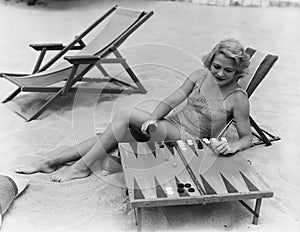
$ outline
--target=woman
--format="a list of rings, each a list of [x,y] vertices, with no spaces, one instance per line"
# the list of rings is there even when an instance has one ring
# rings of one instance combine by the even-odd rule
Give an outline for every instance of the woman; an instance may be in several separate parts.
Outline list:
[[[51,178],[52,181],[62,182],[89,176],[91,172],[90,168],[93,163],[103,157],[120,142],[127,142],[136,140],[137,137],[131,135],[129,128],[138,128],[145,136],[149,134],[148,130],[149,126],[154,124],[156,128],[155,132],[151,133],[151,140],[158,140],[156,141],[186,139],[191,137],[212,138],[221,126],[226,122],[226,118],[229,114],[233,114],[236,123],[239,139],[232,142],[227,142],[226,140],[216,141],[212,142],[212,147],[217,153],[230,154],[243,150],[251,146],[252,137],[249,119],[249,103],[247,95],[236,82],[246,71],[249,64],[249,57],[245,52],[243,47],[237,40],[231,39],[220,41],[209,53],[203,57],[203,62],[205,69],[198,70],[191,74],[177,90],[164,100],[159,103],[152,113],[149,113],[136,108],[116,114],[111,123],[103,133],[97,137],[89,139],[70,149],[57,155],[18,169],[15,172],[27,174],[38,172],[52,172],[62,165],[69,162],[77,161],[66,169],[58,170]],[[177,106],[185,100],[188,102],[183,109],[178,112],[171,111]]]

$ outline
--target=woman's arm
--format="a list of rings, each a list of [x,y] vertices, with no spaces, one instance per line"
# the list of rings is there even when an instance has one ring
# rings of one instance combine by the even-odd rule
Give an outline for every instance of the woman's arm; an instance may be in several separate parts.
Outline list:
[[[252,144],[252,135],[250,121],[249,117],[250,113],[249,101],[247,96],[245,96],[245,94],[241,92],[237,92],[237,96],[234,99],[233,115],[235,119],[237,131],[240,139],[235,142],[234,143],[234,148],[237,150],[243,150],[249,148]]]
[[[170,95],[159,103],[153,111],[149,116],[147,120],[143,123],[141,127],[141,131],[145,134],[148,134],[152,132],[157,126],[157,121],[162,119],[169,114],[171,110],[172,110],[181,103],[185,100],[192,91],[195,85],[196,80],[198,79],[201,74],[199,71],[202,72],[202,70],[198,70],[189,75],[189,76],[178,89],[177,89]]]
[[[181,103],[185,100],[192,90],[195,84],[190,78],[187,78],[181,86],[170,95],[166,98],[160,102],[151,114],[148,120],[159,120],[165,117],[170,111]]]
[[[238,151],[244,150],[248,148],[252,145],[252,135],[250,122],[249,117],[250,108],[249,105],[249,101],[246,95],[239,91],[233,94],[232,99],[230,103],[234,118],[236,122],[236,126],[239,138],[237,141],[228,142],[225,140],[218,141],[214,143],[213,148],[217,153],[221,153],[225,155],[235,153]]]

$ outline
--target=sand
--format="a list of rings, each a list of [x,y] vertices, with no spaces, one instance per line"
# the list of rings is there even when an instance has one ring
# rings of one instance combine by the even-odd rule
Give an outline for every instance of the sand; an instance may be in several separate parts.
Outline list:
[[[298,144],[300,137],[298,131],[300,124],[299,118],[300,68],[298,64],[300,45],[300,10],[295,8],[214,7],[189,3],[154,1],[107,1],[85,0],[45,1],[29,8],[24,2],[10,1],[0,1],[0,26],[1,32],[0,55],[0,71],[31,72],[37,54],[26,45],[33,42],[57,42],[68,43],[89,24],[115,3],[125,7],[149,10],[154,10],[155,14],[143,27],[127,40],[121,49],[149,92],[145,95],[136,95],[114,96],[110,95],[65,97],[57,102],[37,120],[28,123],[11,111],[9,107],[16,107],[28,114],[41,104],[47,95],[39,94],[22,96],[8,105],[0,104],[0,174],[12,173],[16,166],[51,155],[91,136],[97,131],[103,131],[116,110],[128,106],[137,106],[150,111],[159,100],[168,95],[174,87],[178,86],[190,72],[201,66],[200,57],[221,39],[231,37],[239,39],[246,46],[279,55],[280,59],[251,99],[251,110],[253,117],[264,127],[283,139],[269,147],[260,146],[249,149],[239,154],[249,160],[274,191],[274,197],[263,201],[259,225],[251,225],[252,216],[237,202],[233,202],[203,205],[150,208],[143,210],[143,231],[299,231],[300,203],[298,196],[300,189],[299,177],[300,151]],[[23,177],[31,180],[28,188],[15,202],[5,215],[2,228],[2,232],[23,231],[136,231],[133,209],[128,204],[124,188],[124,179],[121,172],[104,177],[96,163],[96,171],[88,178],[59,184],[50,182],[48,174],[36,174]],[[0,99],[6,96],[16,87],[4,80],[0,80]]]

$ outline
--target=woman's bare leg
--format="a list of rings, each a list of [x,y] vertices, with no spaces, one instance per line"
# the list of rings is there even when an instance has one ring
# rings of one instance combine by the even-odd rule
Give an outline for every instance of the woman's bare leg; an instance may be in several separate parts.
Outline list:
[[[139,129],[144,121],[148,120],[150,113],[137,109],[132,110],[121,113],[116,114],[114,118],[111,123],[101,136],[99,136],[98,140],[95,144],[82,158],[77,161],[71,166],[65,169],[60,170],[51,177],[51,180],[54,181],[61,182],[79,178],[83,178],[89,176],[91,172],[90,168],[94,162],[107,154],[107,151],[111,150],[114,147],[120,142],[124,142],[135,141],[131,136],[127,134],[129,125],[133,125]],[[157,129],[150,139],[155,140],[175,140],[180,138],[180,133],[177,127],[165,120],[158,121]]]
[[[28,174],[32,174],[38,172],[49,173],[54,171],[60,166],[66,163],[75,161],[79,159],[91,149],[97,141],[97,137],[92,137],[70,148],[67,148],[67,150],[60,152],[52,157],[41,159],[30,164],[23,166],[20,167],[15,170],[17,173]]]

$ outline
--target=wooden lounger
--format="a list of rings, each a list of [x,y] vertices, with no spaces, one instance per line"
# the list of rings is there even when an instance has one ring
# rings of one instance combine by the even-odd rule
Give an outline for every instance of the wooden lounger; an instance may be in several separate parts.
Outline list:
[[[104,93],[117,94],[130,94],[139,93],[146,94],[146,90],[126,60],[124,56],[120,53],[119,48],[127,39],[131,35],[139,28],[153,15],[153,11],[141,11],[119,7],[115,5],[100,17],[77,36],[67,45],[60,43],[52,43],[30,44],[30,47],[39,52],[39,56],[31,74],[0,73],[0,77],[4,78],[16,85],[17,89],[1,102],[4,103],[10,101],[23,92],[31,92],[54,93],[34,114],[28,117],[21,112],[15,112],[28,121],[36,119],[58,99],[69,94],[73,94],[78,91],[82,93],[93,93],[100,94]],[[110,75],[106,70],[105,66],[111,64],[120,64],[132,81],[127,82]],[[106,83],[104,86],[91,88],[78,85],[91,82],[98,83],[102,82]],[[95,68],[98,70],[100,75],[92,78],[88,77],[90,71]],[[56,52],[51,59],[45,60],[45,55],[49,52]],[[72,50],[79,50],[75,54],[69,55]],[[86,38],[88,43],[83,42]]]
[[[145,142],[121,143],[119,146],[126,185],[128,191],[130,203],[134,209],[139,232],[141,229],[141,207],[148,207],[178,205],[201,204],[229,201],[238,201],[250,211],[253,215],[253,225],[258,223],[259,214],[262,198],[272,197],[273,193],[268,186],[249,163],[240,155],[234,155],[229,157],[215,155],[209,147],[199,140],[190,140],[184,141],[180,140],[175,142]],[[243,201],[247,199],[257,199],[254,210]]]

